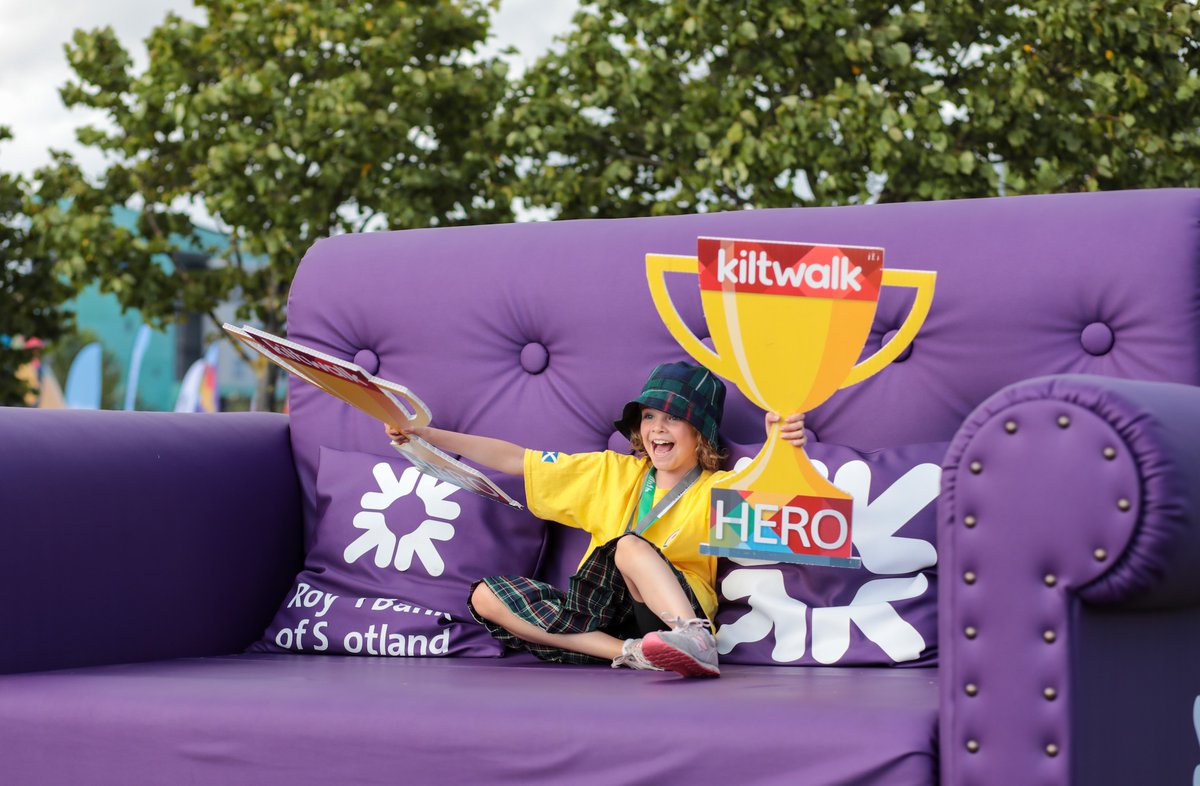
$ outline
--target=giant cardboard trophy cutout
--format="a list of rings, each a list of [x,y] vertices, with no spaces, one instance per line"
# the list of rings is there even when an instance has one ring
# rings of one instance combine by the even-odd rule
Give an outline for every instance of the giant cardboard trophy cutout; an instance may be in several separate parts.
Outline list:
[[[646,258],[648,281],[655,306],[671,334],[696,361],[734,383],[756,406],[785,415],[812,410],[840,389],[866,379],[893,361],[909,346],[930,311],[936,274],[931,271],[883,270],[883,249],[719,238],[699,238],[697,257],[648,254]],[[862,560],[852,555],[852,498],[820,475],[802,450],[782,441],[776,424],[758,455],[744,468],[713,486],[709,541],[701,546],[702,554],[843,567],[859,567]],[[910,314],[895,336],[871,356],[856,364],[868,337],[882,286],[912,287],[917,293]],[[710,350],[686,327],[668,293],[664,277],[667,272],[698,273],[702,307],[714,348]]]

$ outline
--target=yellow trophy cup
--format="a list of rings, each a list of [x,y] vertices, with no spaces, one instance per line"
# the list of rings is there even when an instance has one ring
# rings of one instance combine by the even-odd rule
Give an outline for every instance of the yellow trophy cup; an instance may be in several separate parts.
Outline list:
[[[648,254],[646,260],[649,287],[658,313],[674,338],[699,363],[734,383],[756,406],[785,415],[815,408],[838,390],[864,380],[895,360],[910,344],[928,316],[936,275],[933,271],[883,270],[883,249],[719,238],[698,238],[698,257]],[[781,440],[776,424],[758,455],[746,467],[716,484],[712,492],[709,542],[701,545],[702,554],[857,568],[862,561],[852,555],[852,499],[819,474],[803,451]],[[916,295],[910,314],[895,336],[871,356],[857,363],[870,331],[882,285],[916,288]],[[685,325],[666,290],[665,273],[699,273],[702,307],[715,350],[708,349]]]

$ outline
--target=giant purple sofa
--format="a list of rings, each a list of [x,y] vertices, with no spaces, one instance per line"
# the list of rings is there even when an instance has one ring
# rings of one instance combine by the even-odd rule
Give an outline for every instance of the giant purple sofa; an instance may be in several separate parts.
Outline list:
[[[477,227],[341,236],[319,242],[308,252],[291,290],[289,336],[412,387],[429,404],[437,424],[562,451],[616,448],[611,420],[655,363],[685,357],[652,308],[643,264],[646,252],[693,254],[697,235],[710,235],[884,246],[888,266],[938,271],[934,308],[910,351],[876,376],[840,392],[809,415],[813,443],[868,451],[941,442],[941,494],[936,504],[937,634],[914,667],[750,664],[726,659],[721,680],[685,681],[671,674],[541,664],[528,657],[377,657],[254,651],[311,549],[318,516],[317,465],[324,448],[397,459],[376,423],[306,384],[292,384],[289,416],[0,410],[0,782],[13,784],[692,783],[1196,784],[1200,753],[1200,190],[1163,190]],[[544,538],[538,571],[557,582],[570,573],[582,548],[577,532],[529,521]],[[722,434],[735,446],[761,440],[761,414],[733,390]],[[891,291],[881,301],[867,352],[902,322],[910,302]],[[670,284],[686,322],[705,337],[693,280]]]

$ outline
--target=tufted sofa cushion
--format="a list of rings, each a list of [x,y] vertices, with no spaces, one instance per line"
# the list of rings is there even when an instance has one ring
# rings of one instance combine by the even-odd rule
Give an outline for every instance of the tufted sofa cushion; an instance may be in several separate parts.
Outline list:
[[[1200,384],[1200,355],[1176,336],[1200,331],[1195,244],[1180,244],[1178,226],[1195,226],[1193,201],[1170,190],[958,201],[930,210],[919,204],[753,211],[663,218],[455,228],[344,236],[319,242],[306,255],[290,293],[289,336],[339,357],[354,358],[367,351],[378,358],[378,374],[411,387],[431,406],[436,425],[508,439],[530,447],[571,451],[598,450],[613,444],[612,419],[654,364],[685,357],[652,308],[643,258],[647,252],[694,254],[698,235],[710,235],[884,246],[887,266],[938,271],[934,308],[908,354],[877,375],[837,394],[810,414],[809,425],[819,440],[865,449],[947,440],[972,409],[1006,383],[1052,373],[1085,373]],[[306,385],[290,390],[294,447],[311,530],[315,522],[315,477],[319,447],[379,452],[384,438],[378,424]],[[731,385],[723,434],[745,444],[761,438],[761,414]],[[902,322],[911,299],[905,291],[885,289],[864,353],[872,351]],[[685,322],[703,339],[707,336],[694,277],[673,274],[668,286]],[[551,532],[553,555],[543,573],[553,581],[574,567],[582,547],[575,533]],[[1129,287],[1140,260],[1158,256],[1173,277],[1142,276]]]

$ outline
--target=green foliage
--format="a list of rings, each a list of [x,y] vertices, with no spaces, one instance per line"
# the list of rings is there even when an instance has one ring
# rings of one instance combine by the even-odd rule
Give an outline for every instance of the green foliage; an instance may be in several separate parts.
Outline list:
[[[1015,193],[1200,185],[1200,11],[1196,4],[1141,0],[1113,3],[1100,0],[1037,0],[1006,8],[1001,3],[949,2],[947,18],[961,20],[944,34],[966,42],[973,35],[986,48],[977,62],[968,62],[947,78],[957,102],[969,116],[959,137],[963,146],[1003,162],[1007,191]]]
[[[1200,184],[1197,175],[1200,86],[1196,4],[1135,0],[1124,3],[1082,0],[987,3],[977,0],[855,0],[838,4],[811,0],[599,0],[581,9],[573,30],[516,85],[506,102],[506,138],[525,173],[515,192],[530,204],[549,208],[562,217],[640,215],[754,207],[936,199],[1019,193]]]
[[[98,183],[89,183],[65,156],[37,175],[43,183],[43,205],[33,219],[56,238],[54,249],[73,280],[93,280],[154,322],[172,319],[183,310],[209,314],[216,328],[215,306],[236,293],[242,306],[237,316],[276,333],[284,328],[287,290],[300,258],[310,244],[328,235],[367,228],[412,228],[510,219],[508,202],[491,191],[503,178],[483,130],[503,93],[507,74],[496,61],[465,57],[487,36],[489,3],[484,0],[428,0],[383,4],[359,0],[196,0],[208,17],[202,25],[170,15],[147,38],[149,63],[144,73],[133,73],[130,57],[110,29],[76,33],[66,55],[77,79],[62,90],[65,103],[102,109],[111,127],[81,129],[80,140],[105,152],[112,163]],[[185,211],[198,206],[211,215],[229,238],[229,246],[207,249],[226,263],[204,271],[163,266],[161,254],[204,243],[192,230]],[[113,226],[108,211],[113,204],[127,204],[143,211],[136,232]],[[271,375],[258,391],[264,407],[275,400]]]
[[[593,0],[577,14],[573,29],[517,83],[508,84],[503,64],[473,54],[486,35],[494,0],[427,0],[380,4],[359,0],[196,0],[207,16],[202,25],[170,16],[148,37],[149,65],[140,74],[110,29],[77,33],[66,53],[76,78],[61,91],[66,102],[104,111],[108,125],[80,130],[81,141],[105,152],[112,165],[93,183],[64,155],[40,173],[36,200],[19,181],[0,180],[3,258],[41,260],[21,269],[28,277],[54,255],[65,287],[93,282],[159,324],[185,311],[208,313],[228,297],[243,304],[236,318],[283,330],[288,286],[304,249],[320,238],[342,232],[510,220],[512,199],[561,217],[646,215],[758,207],[940,199],[1040,192],[1200,185],[1200,13],[1195,2],[1056,0],[992,3],[975,0]],[[224,263],[201,271],[163,263],[181,246],[205,247],[186,215],[197,207],[211,215],[230,241],[207,249]],[[22,282],[22,296],[53,304],[63,292],[46,276]],[[142,210],[135,232],[113,224],[113,204]],[[274,367],[267,364],[258,407],[274,403]],[[23,199],[29,230],[9,220]]]
[[[24,347],[24,342],[11,342],[16,338],[38,338],[44,341],[53,341],[73,328],[72,315],[60,308],[74,293],[56,274],[52,260],[39,250],[36,237],[32,234],[27,216],[30,198],[30,185],[20,178],[0,172],[0,338],[8,339],[0,348],[0,405],[22,405],[29,390],[27,384],[16,376],[18,369],[33,360],[33,350]],[[9,130],[0,126],[0,143],[10,138]]]

